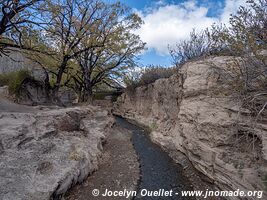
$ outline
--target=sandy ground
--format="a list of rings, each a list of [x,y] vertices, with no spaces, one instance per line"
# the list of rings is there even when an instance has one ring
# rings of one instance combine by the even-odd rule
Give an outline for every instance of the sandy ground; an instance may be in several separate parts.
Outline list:
[[[30,106],[20,105],[12,102],[3,97],[0,96],[0,112],[21,112],[25,113],[30,112],[34,112],[35,110],[34,108]]]
[[[5,97],[5,93],[7,93],[7,88],[5,87],[0,87],[0,112],[24,112],[22,113],[28,112],[32,112],[36,110],[34,108],[30,106],[20,105],[13,102]]]
[[[95,172],[81,185],[77,185],[66,194],[64,198],[66,200],[94,200],[111,199],[115,197],[104,197],[100,195],[96,197],[92,195],[92,191],[97,188],[100,192],[100,194],[104,193],[106,189],[113,191],[126,189],[132,191],[137,189],[137,185],[139,177],[139,165],[136,153],[132,144],[131,139],[132,133],[125,129],[116,125],[107,139],[107,143],[105,144],[104,149],[103,155],[100,162],[99,169]],[[125,197],[116,197],[116,200],[125,199]]]

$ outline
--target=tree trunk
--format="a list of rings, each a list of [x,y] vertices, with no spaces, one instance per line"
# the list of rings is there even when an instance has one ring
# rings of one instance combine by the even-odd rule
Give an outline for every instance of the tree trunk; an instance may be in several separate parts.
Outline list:
[[[93,101],[93,95],[91,83],[86,83],[86,86],[83,93],[83,101],[85,102],[92,103]]]
[[[87,67],[82,67],[84,83],[84,88],[82,96],[82,101],[85,102],[92,103],[93,101],[93,96],[92,87],[93,87],[92,83],[90,79],[90,75],[91,75],[89,72]]]
[[[46,96],[46,103],[51,103],[52,101],[51,96],[51,92],[50,94],[51,90],[51,87],[49,79],[49,75],[46,71],[46,77],[44,81],[44,88]]]
[[[59,91],[62,78],[62,77],[64,73],[64,69],[65,71],[68,62],[68,58],[66,55],[63,59],[56,77],[56,83],[53,89],[52,96],[52,101],[58,104],[58,105],[62,105],[62,103],[59,97]]]

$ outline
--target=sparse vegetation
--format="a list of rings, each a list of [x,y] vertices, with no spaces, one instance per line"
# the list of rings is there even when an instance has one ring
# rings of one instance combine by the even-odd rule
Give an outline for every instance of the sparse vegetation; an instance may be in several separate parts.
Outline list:
[[[154,123],[150,124],[149,128],[151,132],[157,130],[158,128],[158,126],[156,122],[152,122]]]
[[[267,114],[266,110],[267,106],[267,31],[267,0],[249,0],[246,7],[241,6],[236,14],[231,16],[230,20],[228,25],[220,24],[215,24],[210,28],[200,33],[192,32],[188,40],[178,42],[175,47],[169,47],[170,53],[178,70],[185,62],[200,59],[209,56],[228,56],[227,67],[218,66],[213,62],[206,63],[214,69],[213,73],[217,74],[218,80],[220,87],[213,93],[217,97],[228,97],[236,102],[239,109],[239,114],[237,115],[236,124],[234,128],[238,134],[240,126],[239,124],[241,113],[245,110],[250,119],[250,125],[251,129],[249,133],[243,133],[248,138],[251,133],[253,138],[247,140],[248,144],[247,152],[251,146],[253,151],[257,145],[257,138],[254,134],[256,127],[258,123],[263,123],[266,118]]]
[[[147,85],[154,82],[159,79],[164,78],[168,78],[176,72],[176,69],[171,67],[172,68],[167,68],[159,66],[150,66],[146,68],[142,74],[140,80],[140,85]]]
[[[199,33],[197,33],[194,29],[190,34],[190,36],[188,40],[183,40],[178,42],[175,47],[169,47],[169,50],[172,57],[175,65],[178,67],[190,60],[193,60],[201,57],[210,55],[214,50],[212,50],[212,40],[210,36],[209,37],[209,33],[208,29],[204,31]]]
[[[258,0],[260,1],[251,0],[247,2],[248,7],[240,6],[236,15],[232,15],[229,22],[229,25],[221,24],[215,24],[210,28],[198,33],[194,29],[191,33],[189,39],[178,42],[175,47],[169,47],[170,53],[173,59],[174,64],[178,67],[187,61],[200,58],[204,56],[217,55],[237,56],[255,58],[259,60],[266,58],[266,55],[262,54],[262,50],[266,50],[267,40],[267,0]]]
[[[166,68],[168,67],[156,66],[150,65],[144,69],[137,71],[134,72],[129,75],[125,76],[124,81],[126,85],[127,89],[127,90],[131,90],[137,88],[135,87],[144,86],[153,83],[157,80],[163,78],[169,78],[169,77],[177,72],[176,68],[174,67]]]
[[[14,73],[13,71],[12,73],[8,73],[0,74],[0,86],[4,86],[9,84],[9,82],[12,78],[12,76]]]
[[[253,118],[253,123],[260,119],[260,118],[267,106],[267,93],[266,89],[267,83],[267,15],[267,0],[262,0],[256,1],[250,0],[247,7],[240,7],[236,15],[232,15],[229,22],[229,25],[218,25],[214,24],[211,29],[207,29],[200,33],[192,32],[189,39],[177,43],[176,47],[170,48],[170,53],[172,56],[174,64],[179,68],[187,61],[201,58],[206,56],[217,55],[232,56],[227,67],[223,69],[219,66],[213,66],[219,76],[224,88],[221,92],[222,94],[225,89],[228,89],[223,94],[240,100],[240,105],[244,108],[249,109]]]

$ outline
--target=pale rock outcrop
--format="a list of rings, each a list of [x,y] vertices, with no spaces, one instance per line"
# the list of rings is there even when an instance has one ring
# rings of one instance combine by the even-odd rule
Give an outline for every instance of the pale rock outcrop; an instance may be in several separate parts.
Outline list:
[[[98,165],[98,159],[101,154],[102,144],[110,127],[113,123],[113,118],[109,116],[108,112],[96,107],[76,107],[63,109],[42,111],[27,113],[4,112],[0,113],[0,200],[40,200],[57,199],[69,189],[73,185],[81,182],[91,173],[97,169]]]
[[[250,118],[246,115],[248,111],[244,109],[239,109],[239,102],[227,95],[223,95],[223,91],[227,86],[222,84],[217,70],[226,68],[232,62],[230,57],[216,57],[200,61],[192,62],[185,64],[181,69],[179,73],[174,75],[167,79],[159,79],[155,83],[139,87],[133,91],[129,91],[120,96],[114,107],[114,113],[136,121],[150,127],[152,140],[160,145],[168,151],[176,151],[183,152],[189,159],[195,168],[210,178],[210,179],[220,190],[265,190],[267,178],[267,124],[258,124],[252,131],[250,125]]]

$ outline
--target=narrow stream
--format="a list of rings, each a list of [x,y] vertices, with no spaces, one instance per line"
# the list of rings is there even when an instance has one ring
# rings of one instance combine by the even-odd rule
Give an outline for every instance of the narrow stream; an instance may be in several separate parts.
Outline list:
[[[167,153],[162,150],[159,146],[151,142],[147,132],[143,129],[137,126],[130,123],[126,120],[120,117],[116,117],[117,124],[133,132],[133,136],[132,141],[136,152],[139,158],[141,172],[137,198],[136,196],[134,200],[139,199],[145,200],[164,199],[170,200],[174,199],[177,200],[181,199],[185,199],[181,197],[180,192],[183,190],[194,190],[190,186],[190,182],[184,177],[182,173],[183,171],[182,167],[173,162],[173,160],[169,157]],[[167,191],[173,190],[173,196],[165,197],[141,197],[140,192],[144,189],[151,191],[158,191],[159,189],[163,189]],[[188,197],[186,199],[194,199]],[[174,194],[178,192],[178,195]]]

